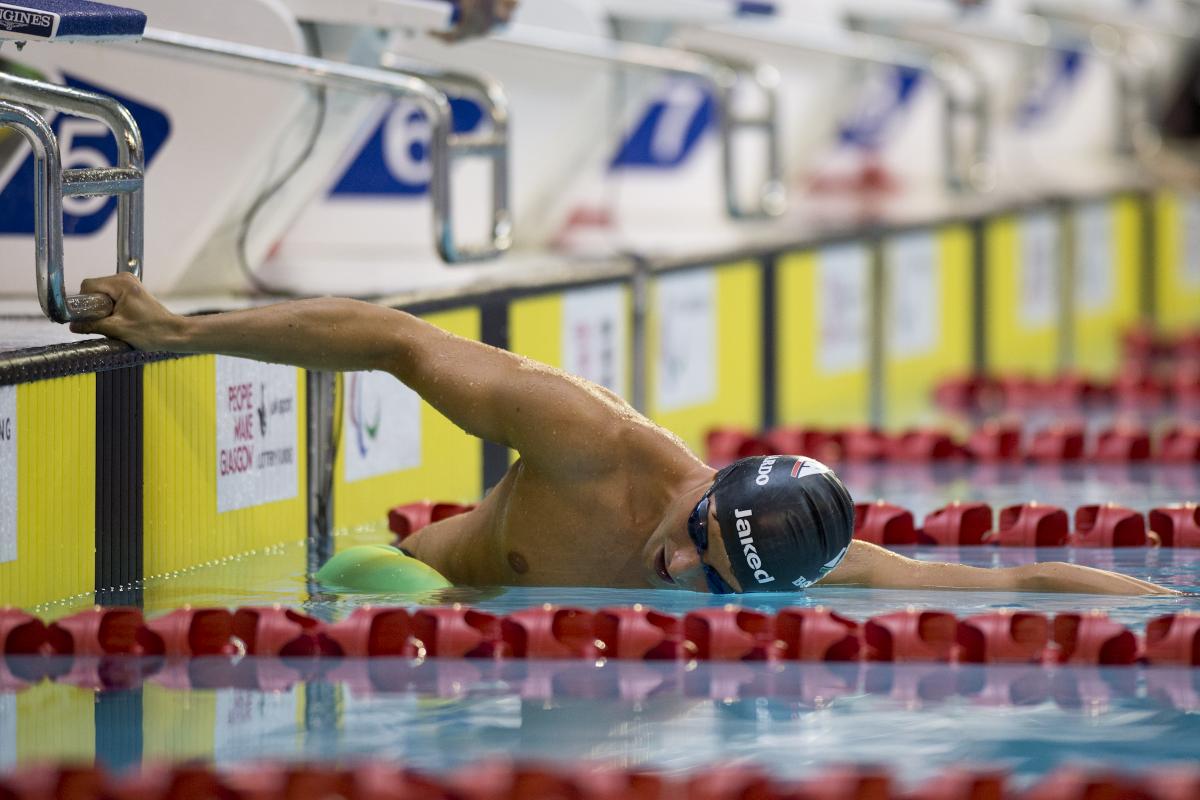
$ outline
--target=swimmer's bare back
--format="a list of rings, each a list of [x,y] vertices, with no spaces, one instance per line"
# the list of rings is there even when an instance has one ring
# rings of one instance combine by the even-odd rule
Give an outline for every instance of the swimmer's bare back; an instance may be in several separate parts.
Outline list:
[[[404,541],[407,549],[458,585],[665,586],[653,578],[658,541],[670,541],[674,556],[668,576],[675,587],[703,590],[704,579],[686,533],[686,516],[715,476],[675,435],[655,425],[610,391],[512,353],[450,334],[405,312],[351,300],[331,298],[294,301],[254,309],[194,317],[180,317],[169,312],[129,274],[84,280],[81,291],[107,293],[115,303],[114,315],[96,322],[72,324],[74,332],[107,334],[142,350],[222,354],[330,371],[375,370],[390,372],[469,434],[516,449],[521,457],[474,511],[431,526]],[[1110,594],[1173,593],[1164,588],[1121,575],[1067,564],[1035,564],[1003,570],[917,562],[862,542],[853,542],[843,562],[821,581],[821,585],[1088,592]],[[728,575],[728,560],[720,548],[709,548],[710,564]]]

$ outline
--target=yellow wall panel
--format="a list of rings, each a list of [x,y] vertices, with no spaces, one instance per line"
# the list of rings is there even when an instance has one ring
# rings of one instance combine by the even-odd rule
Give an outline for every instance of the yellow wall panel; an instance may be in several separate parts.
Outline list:
[[[94,760],[95,750],[94,712],[96,697],[94,691],[64,683],[45,681],[20,692],[16,697],[17,727],[16,751],[18,764],[51,763],[63,762],[88,764]]]
[[[715,276],[711,313],[713,347],[703,354],[714,361],[712,395],[699,402],[671,408],[662,408],[660,387],[656,386],[657,376],[664,357],[663,322],[660,314],[658,293],[662,291],[663,281],[685,273],[669,273],[651,281],[649,312],[647,318],[647,351],[646,358],[649,418],[679,435],[688,446],[703,456],[705,436],[712,427],[731,426],[756,429],[761,425],[762,357],[761,313],[762,267],[757,262],[746,261],[699,270],[711,270]]]
[[[303,370],[294,370],[296,385],[296,492],[291,498],[218,513],[217,491],[216,358],[201,355],[146,365],[144,382],[144,574],[148,580],[283,543],[300,541],[307,537],[306,460],[306,396]],[[144,597],[149,608],[159,604],[151,582]]]
[[[563,294],[546,294],[513,301],[509,309],[509,349],[513,352],[557,368],[563,367],[562,329],[563,321]]]
[[[826,318],[842,311],[823,301],[839,293],[839,289],[823,285],[822,259],[834,259],[834,249],[790,254],[780,259],[777,269],[776,292],[777,411],[780,423],[794,425],[850,425],[866,423],[868,414],[869,359],[868,322],[871,250],[865,245],[846,245],[837,249],[848,255],[852,246],[859,249],[861,275],[850,276],[845,288],[849,294],[859,298],[864,306],[841,318]],[[831,336],[858,340],[859,357],[830,359],[822,354],[823,343]],[[850,350],[857,348],[851,341]]]
[[[1053,274],[1045,273],[1041,290],[1031,272],[1031,265],[1025,263],[1029,250],[1026,238],[1033,235],[1032,227],[1039,218],[1057,228],[1057,221],[1032,215],[1026,217],[1006,216],[989,221],[986,226],[986,267],[985,271],[986,301],[986,366],[991,373],[1023,373],[1046,376],[1058,369],[1060,334],[1057,289],[1049,280],[1057,278],[1061,270],[1061,254],[1057,251],[1050,255],[1054,264]],[[1049,314],[1030,314],[1030,294],[1038,295],[1039,291],[1047,292]]]
[[[970,230],[965,226],[954,226],[924,234],[903,234],[911,237],[930,236],[935,259],[931,271],[920,280],[911,280],[915,276],[896,269],[889,256],[885,264],[885,284],[892,301],[887,304],[884,343],[884,416],[887,427],[903,427],[925,422],[932,407],[932,394],[937,384],[947,377],[965,374],[971,367],[973,326],[972,269],[972,242]],[[902,338],[899,329],[918,327],[929,324],[929,346],[920,351],[898,352],[895,346]],[[926,314],[933,315],[917,324],[913,317]],[[910,281],[907,287],[897,286],[898,281]]]
[[[476,502],[482,493],[482,446],[480,440],[467,434],[425,402],[420,402],[421,464],[414,468],[351,482],[347,481],[344,454],[348,432],[342,430],[335,466],[334,493],[334,527],[339,534],[360,527],[379,528],[385,520],[387,510],[394,505],[426,499],[460,502]],[[480,313],[475,307],[430,314],[425,319],[454,334],[476,340],[480,338]],[[382,531],[377,538],[387,540],[391,537]],[[335,418],[342,419],[340,410]]]
[[[1155,228],[1157,261],[1154,265],[1154,276],[1156,319],[1158,328],[1165,332],[1188,332],[1200,327],[1200,196],[1193,193],[1161,192],[1155,198]]]
[[[1098,377],[1111,377],[1119,365],[1122,334],[1138,321],[1140,305],[1140,274],[1142,255],[1142,224],[1136,197],[1124,196],[1103,204],[1110,216],[1110,273],[1108,279],[1111,289],[1109,301],[1090,309],[1081,300],[1081,291],[1075,291],[1076,307],[1074,315],[1074,344],[1073,365],[1083,372]],[[1077,255],[1082,251],[1083,243],[1077,240],[1075,248]],[[1075,275],[1077,282],[1081,277],[1078,268]]]
[[[0,604],[32,608],[39,604],[93,593],[95,576],[95,375],[88,374],[17,385],[16,390],[17,418],[17,559],[0,565]]]
[[[142,690],[143,714],[143,758],[150,761],[212,760],[214,749],[216,702],[216,691],[178,691],[147,681]]]

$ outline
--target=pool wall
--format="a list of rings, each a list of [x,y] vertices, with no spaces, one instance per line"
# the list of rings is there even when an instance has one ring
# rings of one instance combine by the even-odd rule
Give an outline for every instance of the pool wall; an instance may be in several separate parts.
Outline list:
[[[709,427],[874,423],[897,429],[928,420],[930,392],[939,379],[972,371],[1045,374],[1070,366],[1099,377],[1113,375],[1123,330],[1145,318],[1166,331],[1182,331],[1200,324],[1200,291],[1189,220],[1200,199],[1170,191],[1125,191],[995,207],[979,213],[900,226],[872,226],[676,262],[627,258],[582,270],[580,277],[388,300],[450,331],[557,365],[607,385],[698,449]],[[513,454],[469,437],[392,379],[363,374],[329,375],[223,357],[131,353],[117,343],[90,343],[12,352],[0,359],[0,399],[16,421],[7,484],[15,504],[0,523],[0,603],[34,607],[91,593],[98,602],[170,606],[170,596],[143,597],[142,580],[305,540],[291,558],[319,558],[336,546],[336,533],[380,525],[389,505],[426,498],[471,502],[501,477]]]

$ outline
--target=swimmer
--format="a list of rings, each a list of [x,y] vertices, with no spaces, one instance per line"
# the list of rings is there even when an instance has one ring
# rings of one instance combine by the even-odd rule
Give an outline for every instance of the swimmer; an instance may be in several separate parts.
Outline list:
[[[916,561],[862,541],[853,541],[853,502],[836,475],[814,459],[791,455],[745,459],[717,472],[701,461],[675,435],[649,421],[611,391],[520,356],[451,334],[407,313],[353,300],[327,298],[293,301],[249,310],[190,317],[173,315],[130,274],[84,280],[81,291],[107,294],[114,302],[114,314],[100,321],[72,324],[72,331],[120,338],[139,350],[222,354],[327,371],[379,370],[391,373],[465,431],[516,450],[520,456],[475,510],[428,526],[404,541],[405,550],[455,584],[475,586],[582,586],[679,589],[720,593],[796,591],[812,584],[900,589],[964,589],[1130,595],[1175,593],[1157,585],[1110,572],[1066,563],[1043,563],[995,569]]]

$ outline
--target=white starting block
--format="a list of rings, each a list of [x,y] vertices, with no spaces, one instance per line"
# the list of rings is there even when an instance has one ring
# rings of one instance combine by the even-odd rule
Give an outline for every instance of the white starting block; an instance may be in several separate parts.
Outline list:
[[[18,46],[30,41],[84,41],[97,43],[140,38],[148,20],[142,11],[85,0],[8,0],[0,3],[0,41],[16,41]]]
[[[104,317],[111,313],[111,300],[103,294],[67,295],[64,284],[63,257],[63,196],[116,196],[118,200],[118,227],[116,271],[142,275],[144,203],[143,193],[144,153],[140,132],[130,112],[116,100],[100,94],[0,73],[0,126],[14,128],[30,146],[34,155],[35,253],[38,293],[44,313],[56,323]],[[14,40],[19,48],[29,41],[76,41],[99,42],[134,39],[143,35],[147,16],[140,11],[81,0],[23,0],[19,3],[0,2],[0,40]],[[111,168],[65,169],[58,138],[43,114],[46,109],[93,119],[107,127],[117,142],[119,164]]]

